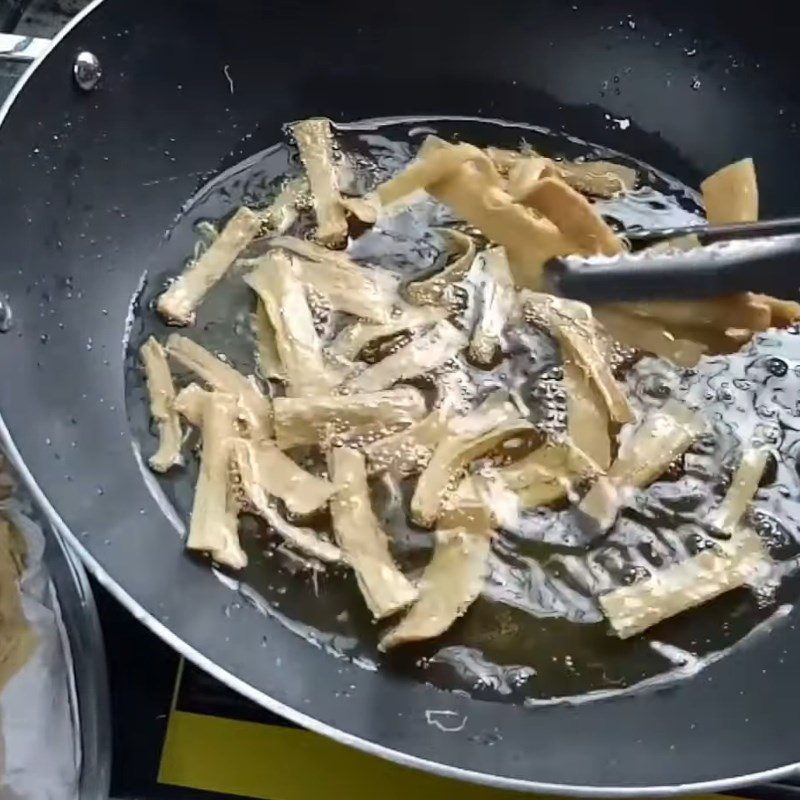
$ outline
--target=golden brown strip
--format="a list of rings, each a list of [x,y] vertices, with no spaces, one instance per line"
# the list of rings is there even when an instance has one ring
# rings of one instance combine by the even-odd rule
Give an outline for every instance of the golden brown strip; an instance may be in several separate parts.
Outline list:
[[[254,438],[268,438],[271,434],[272,409],[270,402],[251,380],[192,340],[173,333],[168,339],[166,348],[169,355],[182,366],[197,375],[203,382],[216,391],[236,397],[238,401],[238,412]]]
[[[311,398],[276,398],[274,402],[275,435],[278,446],[283,449],[326,441],[332,433],[340,433],[376,424],[386,429],[388,435],[399,427],[407,426],[425,415],[425,402],[419,391],[410,387],[400,387],[378,392],[336,396],[323,396]]]
[[[0,517],[0,607],[2,623],[0,627],[0,691],[26,665],[36,649],[38,642],[38,637],[25,616],[19,584],[23,574],[27,553],[27,545],[21,532],[7,519]]]
[[[610,422],[607,408],[598,390],[591,382],[582,368],[572,360],[567,360],[562,365],[564,376],[564,387],[567,394],[567,418],[568,434],[573,444],[582,451],[603,470],[607,470],[611,463],[612,443],[609,430]]]
[[[381,639],[379,649],[385,650],[411,642],[435,638],[451,627],[467,610],[480,594],[488,571],[491,530],[480,531],[471,530],[464,526],[450,528],[437,529],[434,553],[419,582],[419,598],[399,624],[387,632]]]
[[[487,161],[485,154],[475,146],[465,143],[451,145],[435,137],[428,137],[420,150],[418,159],[396,176],[377,187],[377,195],[383,205],[387,206],[417,191],[425,190],[433,184],[449,176],[463,164],[469,161]]]
[[[747,329],[753,331],[764,331],[770,326],[771,318],[769,306],[757,300],[757,296],[749,293],[733,295],[705,300],[628,302],[606,306],[609,310],[622,312],[637,317],[658,320],[671,327],[712,328],[723,331],[729,328]]]
[[[458,329],[446,320],[442,320],[414,338],[406,345],[359,373],[345,384],[354,392],[372,392],[388,388],[399,381],[414,378],[440,366],[458,354],[467,344],[466,334]]]
[[[316,331],[306,295],[293,258],[285,252],[275,250],[269,252],[260,262],[259,266],[245,277],[245,281],[256,293],[263,303],[275,333],[277,351],[286,374],[287,392],[292,396],[305,396],[329,393],[340,381],[339,376],[327,366],[323,358],[322,343]]]
[[[793,301],[785,300],[762,294],[752,295],[756,301],[765,305],[770,309],[770,321],[772,327],[783,328],[800,321],[800,303]]]
[[[278,380],[282,382],[286,382],[286,372],[277,349],[276,333],[263,302],[259,298],[252,320],[257,346],[258,368],[262,378]]]
[[[202,256],[182,273],[157,300],[157,310],[170,324],[181,325],[189,325],[194,321],[195,311],[207,293],[225,274],[242,251],[258,232],[262,221],[256,213],[245,207],[241,207],[233,216]]]
[[[333,158],[333,144],[330,119],[314,118],[295,123],[291,126],[297,144],[300,157],[305,167],[312,196],[317,222],[317,237],[323,244],[333,247],[338,247],[346,241],[348,229],[341,201]]]
[[[623,250],[622,242],[585,197],[562,181],[555,178],[545,178],[536,182],[524,196],[520,198],[520,202],[534,209],[553,222],[565,237],[576,245],[576,251],[587,256],[599,254],[607,256],[619,255]]]
[[[531,151],[527,153],[490,147],[485,150],[498,171],[509,178],[509,192],[513,195],[535,180],[548,176],[558,177],[570,186],[583,194],[604,198],[609,198],[633,189],[637,179],[636,171],[629,167],[607,161],[554,161]]]
[[[234,397],[213,392],[202,410],[202,449],[200,469],[196,487],[188,537],[186,543],[188,549],[209,552],[214,560],[233,569],[243,569],[247,564],[247,557],[240,545],[238,535],[238,520],[239,506],[230,484],[230,463],[237,411]]]
[[[418,480],[411,502],[411,516],[419,524],[430,527],[436,521],[446,495],[460,472],[472,462],[489,452],[510,437],[532,430],[533,426],[530,422],[520,417],[519,412],[511,403],[495,403],[493,397],[480,407],[463,418],[453,420],[446,434],[435,449],[430,461]]]
[[[380,202],[376,196],[370,194],[360,197],[341,197],[340,201],[342,206],[347,214],[353,216],[365,225],[374,225],[377,221],[380,209]]]
[[[768,557],[758,536],[753,531],[745,530],[736,534],[726,551],[706,550],[683,562],[653,573],[649,578],[612,591],[599,598],[600,605],[617,636],[624,639],[629,638],[666,619],[698,606],[730,590],[752,583],[767,569]]]
[[[596,323],[588,306],[579,302],[566,300],[549,295],[525,291],[521,298],[525,314],[529,321],[546,328],[560,343],[564,360],[574,360],[585,372],[599,391],[608,409],[611,419],[621,424],[633,421],[634,415],[626,395],[611,371],[597,334]]]
[[[270,235],[281,235],[287,232],[296,221],[299,215],[298,205],[300,201],[309,191],[309,185],[306,176],[288,181],[268,207],[258,212],[260,217],[266,226]]]
[[[749,504],[757,492],[759,484],[769,457],[768,450],[748,449],[743,454],[724,499],[711,513],[708,521],[709,525],[716,529],[733,535],[737,530]]]
[[[331,483],[303,469],[287,456],[271,441],[252,442],[241,440],[236,453],[241,457],[240,461],[247,459],[248,463],[246,473],[254,486],[260,486],[268,494],[283,500],[289,512],[299,515],[307,515],[323,507],[333,493],[333,487]]]
[[[566,498],[570,489],[579,480],[600,475],[603,471],[590,457],[570,442],[557,444],[546,444],[532,452],[518,461],[498,469],[498,474],[503,483],[517,494],[522,508],[529,508],[550,504]]]
[[[616,459],[609,469],[607,475],[598,479],[579,505],[581,512],[593,520],[600,531],[605,531],[612,525],[625,498],[625,490],[644,487],[660,476],[677,457],[681,455],[702,432],[705,425],[702,415],[674,399],[669,399],[662,408],[649,412],[633,435],[623,443]]]
[[[506,189],[511,197],[517,202],[522,202],[535,185],[545,176],[548,169],[552,164],[551,160],[535,155],[519,158],[508,171],[508,183]]]
[[[180,390],[174,402],[174,409],[191,425],[199,428],[202,424],[202,417],[204,405],[211,393],[203,389],[195,383],[192,383]]]
[[[448,286],[464,279],[468,273],[475,259],[476,247],[473,238],[457,230],[442,228],[436,229],[440,236],[448,240],[452,250],[457,254],[455,259],[440,272],[426,279],[410,282],[406,287],[405,292],[409,301],[417,305],[432,305],[441,303],[446,290]]]
[[[385,204],[416,190],[423,188],[439,200],[451,206],[458,215],[479,229],[488,238],[506,248],[518,284],[536,288],[541,285],[541,267],[546,260],[555,255],[565,255],[574,248],[549,221],[536,218],[532,212],[516,203],[503,188],[503,180],[491,161],[484,153],[469,145],[452,145],[430,135],[420,150],[419,160],[397,177],[379,187],[378,194]]]
[[[418,592],[396,565],[390,553],[388,540],[371,507],[364,456],[356,451],[346,448],[333,448],[330,457],[331,472],[336,491],[331,501],[331,513],[336,541],[354,572],[363,597],[374,618],[381,619],[396,613],[414,602],[418,596]]]
[[[388,472],[398,475],[411,475],[422,471],[427,465],[434,449],[447,430],[447,412],[445,406],[440,406],[425,417],[404,430],[392,435],[379,439],[366,447],[364,451],[367,458],[370,474]]]
[[[746,158],[723,167],[700,183],[709,224],[719,224],[753,222],[758,219],[759,197],[755,167],[751,158]]]
[[[604,198],[609,198],[633,189],[636,182],[636,171],[630,167],[606,161],[577,162],[563,161],[553,162],[552,168],[557,175],[571,187],[584,194]]]
[[[294,548],[305,554],[327,563],[341,563],[345,560],[339,548],[324,539],[312,529],[293,525],[285,520],[274,507],[270,500],[271,495],[283,498],[289,510],[299,514],[309,513],[327,503],[334,490],[332,484],[302,470],[276,448],[237,439],[233,442],[233,459],[239,478],[241,490],[248,505]],[[282,461],[290,461],[292,468],[281,476],[285,465]]]
[[[371,323],[359,320],[343,329],[329,346],[329,352],[337,356],[351,360],[356,359],[366,345],[375,340],[390,337],[405,331],[415,332],[422,327],[426,327],[446,319],[448,313],[443,308],[431,306],[409,307],[385,323]]]
[[[630,315],[611,306],[605,306],[594,309],[595,316],[612,337],[625,346],[645,351],[666,359],[679,366],[692,367],[696,365],[702,355],[708,351],[708,345],[688,339],[676,338],[660,320]]]
[[[165,350],[152,335],[140,348],[140,356],[144,369],[150,401],[150,410],[152,418],[157,422],[159,434],[159,445],[157,451],[150,457],[148,462],[151,468],[158,472],[164,472],[182,463],[181,449],[182,433],[179,416],[174,407],[176,394]]]
[[[458,215],[477,228],[492,241],[505,247],[516,283],[529,288],[539,288],[542,284],[542,266],[549,258],[574,252],[575,247],[550,220],[538,218],[528,209],[517,203],[497,184],[499,176],[487,172],[474,163],[466,163],[450,176],[428,187],[430,194],[451,207]]]
[[[469,347],[470,358],[479,365],[488,367],[493,361],[500,346],[503,331],[515,305],[516,294],[507,257],[504,248],[496,247],[485,251],[479,256],[483,265],[483,272],[480,278],[482,292],[480,313],[472,332]]]
[[[301,257],[298,264],[302,280],[327,297],[335,309],[375,322],[384,323],[390,320],[393,308],[397,302],[398,279],[390,273],[377,267],[367,268],[352,260],[346,253],[330,251],[311,242],[288,236],[272,238],[269,243],[272,247],[284,249]]]

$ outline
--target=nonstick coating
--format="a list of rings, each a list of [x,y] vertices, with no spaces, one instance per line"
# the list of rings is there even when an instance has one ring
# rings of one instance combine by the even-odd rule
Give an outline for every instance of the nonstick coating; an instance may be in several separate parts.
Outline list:
[[[470,699],[336,660],[246,604],[231,607],[232,594],[204,567],[184,555],[178,534],[147,487],[132,445],[124,399],[123,340],[128,304],[175,214],[206,178],[237,159],[280,139],[282,122],[316,113],[342,120],[406,114],[455,114],[520,120],[566,130],[653,163],[689,183],[728,161],[751,153],[759,166],[764,215],[797,212],[796,170],[800,159],[797,48],[793,22],[769,2],[737,11],[733,3],[570,2],[531,0],[467,7],[440,0],[416,4],[171,0],[106,0],[71,30],[29,78],[0,127],[0,291],[7,293],[16,324],[0,340],[0,412],[28,478],[96,575],[148,625],[201,666],[251,698],[297,722],[379,755],[455,777],[516,788],[605,795],[717,788],[776,775],[800,759],[800,646],[794,614],[695,677],[658,690],[576,705],[531,709]],[[95,52],[105,69],[99,90],[81,95],[71,82],[72,59],[82,48]]]

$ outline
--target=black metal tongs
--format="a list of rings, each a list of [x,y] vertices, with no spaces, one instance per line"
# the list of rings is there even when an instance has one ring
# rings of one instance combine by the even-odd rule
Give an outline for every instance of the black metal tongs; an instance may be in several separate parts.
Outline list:
[[[608,262],[576,259],[572,257],[551,259],[545,266],[545,278],[548,290],[557,295],[592,303],[643,300],[700,298],[750,291],[791,299],[797,299],[800,283],[800,216],[750,223],[651,230],[627,233],[632,251],[689,234],[697,235],[701,246],[738,240],[753,240],[771,238],[760,247],[741,248],[703,248],[649,257],[625,255]]]

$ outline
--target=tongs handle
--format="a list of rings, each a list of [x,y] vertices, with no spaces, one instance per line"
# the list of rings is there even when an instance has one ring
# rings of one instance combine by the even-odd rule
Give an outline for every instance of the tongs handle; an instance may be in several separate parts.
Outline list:
[[[787,299],[797,298],[800,287],[800,242],[793,238],[749,251],[731,252],[698,248],[681,254],[648,258],[623,256],[607,263],[600,263],[575,259],[552,259],[545,266],[545,279],[548,290],[555,294],[591,303],[643,300],[698,298],[725,295],[746,291],[770,294]]]
[[[702,245],[731,240],[739,240],[800,233],[800,217],[787,217],[754,222],[726,224],[713,226],[703,225],[695,225],[680,227],[628,231],[624,234],[635,250],[674,238],[695,234]]]

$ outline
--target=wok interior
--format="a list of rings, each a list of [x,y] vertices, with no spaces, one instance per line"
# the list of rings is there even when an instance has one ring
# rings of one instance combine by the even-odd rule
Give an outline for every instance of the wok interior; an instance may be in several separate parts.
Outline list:
[[[704,546],[703,523],[743,446],[766,445],[778,456],[756,505],[755,525],[786,571],[799,548],[791,521],[796,506],[786,495],[796,496],[794,397],[800,397],[793,365],[800,346],[794,333],[777,331],[762,335],[736,355],[707,358],[696,369],[686,370],[647,356],[625,375],[626,390],[642,413],[659,406],[669,394],[692,397],[714,423],[710,434],[668,473],[629,504],[610,536],[593,541],[581,532],[573,512],[563,504],[527,513],[496,537],[482,597],[445,636],[384,655],[377,652],[375,627],[348,570],[330,566],[320,574],[305,568],[255,516],[246,516],[240,534],[250,563],[240,577],[294,632],[362,664],[494,701],[536,703],[628,689],[642,682],[660,683],[689,675],[724,652],[797,595],[797,580],[789,577],[778,590],[735,591],[624,643],[610,636],[596,599],[607,587],[622,586],[693,556]],[[622,228],[678,226],[703,219],[696,193],[673,178],[621,154],[556,133],[480,120],[411,119],[400,121],[343,124],[335,133],[347,165],[348,189],[361,195],[404,168],[428,133],[481,145],[517,148],[521,142],[546,155],[568,158],[604,158],[636,168],[642,186],[631,194],[599,202],[598,209]],[[302,174],[292,144],[278,143],[223,173],[201,190],[173,228],[138,307],[128,347],[128,411],[143,452],[152,452],[145,388],[137,354],[143,341],[152,335],[163,340],[170,330],[153,312],[154,299],[192,251],[206,224],[217,222],[239,204],[266,205],[286,179]],[[393,267],[406,281],[440,268],[448,249],[429,227],[458,222],[432,200],[415,204],[414,211],[388,219],[353,242],[349,251],[365,261]],[[189,335],[246,374],[257,373],[256,347],[249,321],[254,305],[240,265],[209,294]],[[557,389],[561,356],[553,343],[540,339],[531,354],[525,331],[511,329],[504,348],[510,355],[492,369],[470,369],[463,402],[472,405],[504,382],[519,388],[523,402],[540,414],[547,412],[543,391],[550,384]],[[433,535],[406,520],[414,481],[385,478],[371,481],[373,505],[391,538],[393,551],[406,574],[418,574],[431,557]],[[188,524],[197,472],[194,458],[188,470],[172,470],[162,484],[177,512]],[[330,535],[328,513],[319,512],[306,523]],[[297,236],[312,235],[313,223],[308,214]],[[176,370],[182,384],[193,377]]]

